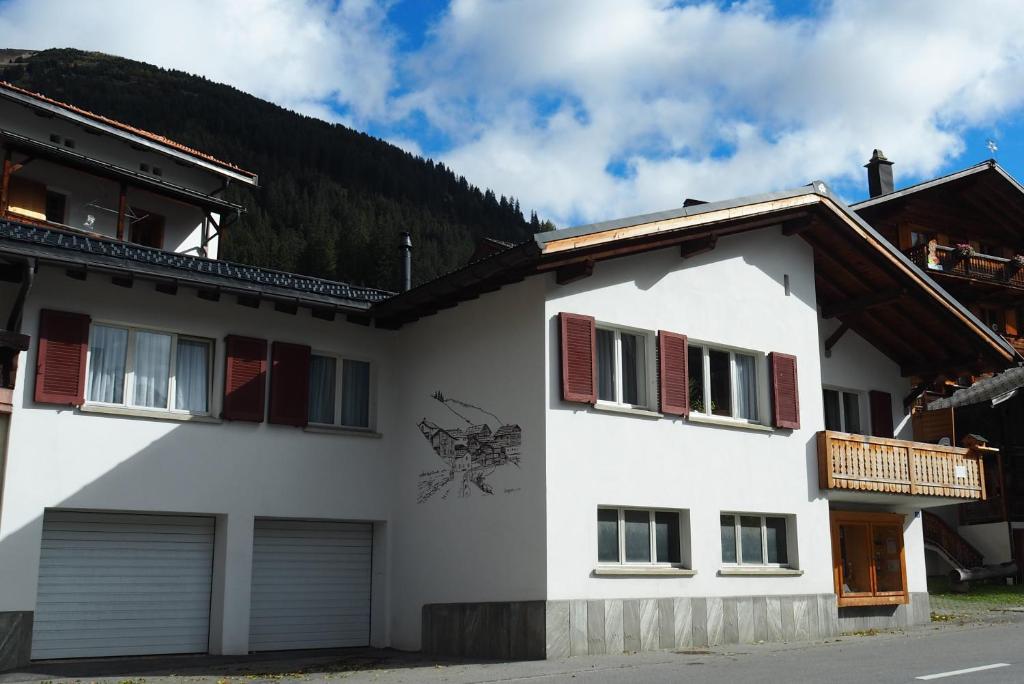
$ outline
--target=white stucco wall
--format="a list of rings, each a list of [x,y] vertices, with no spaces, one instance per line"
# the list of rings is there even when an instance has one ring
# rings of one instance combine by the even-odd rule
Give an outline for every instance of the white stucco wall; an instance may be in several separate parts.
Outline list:
[[[549,277],[546,313],[548,401],[548,598],[687,596],[824,593],[833,591],[828,506],[817,487],[815,432],[823,425],[812,249],[799,238],[783,238],[775,227],[740,236],[721,239],[713,251],[684,261],[676,248],[599,263],[591,277],[562,287]],[[605,412],[561,401],[557,314],[562,311],[595,316],[600,321],[655,331],[661,329],[688,335],[690,339],[764,352],[779,351],[797,356],[801,413],[800,430],[759,431],[703,424],[667,417],[653,419]],[[688,578],[628,577],[605,578],[591,576],[597,560],[596,509],[600,506],[688,509],[692,567],[698,575]],[[722,577],[719,515],[723,512],[754,512],[795,516],[796,538],[794,564],[805,573],[799,577]],[[783,284],[788,275],[791,295],[787,296]],[[767,368],[759,379],[767,384]]]
[[[535,277],[403,327],[396,349],[398,388],[395,467],[388,493],[394,496],[392,548],[393,643],[397,648],[419,649],[422,605],[430,603],[542,600],[545,596],[545,441],[543,281]],[[493,493],[488,495],[472,484],[466,496],[460,496],[459,480],[418,504],[420,474],[445,467],[417,426],[423,418],[445,428],[464,428],[470,425],[431,396],[436,392],[460,402],[450,405],[474,424],[515,424],[523,429],[520,466],[501,465],[485,478]],[[470,404],[495,415],[490,416],[464,404]]]
[[[22,355],[10,433],[5,490],[0,528],[0,610],[34,610],[43,512],[48,507],[121,511],[209,514],[219,517],[218,530],[229,535],[217,543],[227,553],[229,587],[214,587],[214,627],[226,625],[224,634],[212,634],[211,644],[226,643],[225,652],[244,652],[247,646],[252,517],[257,516],[386,522],[390,516],[391,461],[395,440],[396,377],[392,354],[396,334],[346,323],[342,317],[332,323],[312,318],[307,309],[293,315],[278,313],[266,304],[259,310],[238,306],[230,296],[214,303],[197,298],[193,290],[183,287],[175,297],[155,293],[150,283],[140,282],[130,289],[113,286],[107,277],[92,275],[84,283],[67,278],[61,268],[41,268],[25,311],[24,330],[33,336],[31,349]],[[94,414],[33,402],[39,308],[88,313],[92,318],[186,333],[216,340],[213,373],[213,415],[219,415],[224,374],[224,337],[230,333],[307,344],[317,349],[371,360],[376,376],[378,437],[310,433],[294,427],[224,421],[218,424],[172,422],[166,420]],[[386,623],[387,599],[375,586],[375,623]],[[386,635],[377,631],[377,643],[386,644]]]
[[[900,369],[898,365],[852,330],[848,330],[833,347],[829,357],[824,356],[824,341],[841,325],[837,319],[820,319],[822,386],[858,392],[862,395],[860,412],[863,430],[869,430],[870,408],[868,404],[868,392],[873,390],[888,392],[892,397],[893,424],[895,437],[908,440],[913,438],[910,415],[903,410],[903,399],[911,390],[910,379],[901,377]],[[819,390],[817,401],[822,401]]]

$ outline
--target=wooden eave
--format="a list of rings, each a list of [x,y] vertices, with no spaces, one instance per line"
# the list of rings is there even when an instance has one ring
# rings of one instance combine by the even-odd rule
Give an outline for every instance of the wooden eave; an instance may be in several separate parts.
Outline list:
[[[381,327],[395,328],[525,277],[607,260],[696,241],[713,244],[717,238],[772,226],[782,227],[780,239],[804,239],[814,250],[818,304],[827,310],[889,290],[898,295],[858,310],[847,311],[837,318],[899,364],[905,375],[1005,368],[1018,357],[1012,347],[986,327],[880,235],[830,195],[821,183],[808,189],[698,207],[547,234],[373,306],[375,317]]]

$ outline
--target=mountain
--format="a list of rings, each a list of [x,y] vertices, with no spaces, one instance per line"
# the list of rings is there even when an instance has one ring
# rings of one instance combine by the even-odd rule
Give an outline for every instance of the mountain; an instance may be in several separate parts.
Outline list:
[[[518,200],[479,189],[440,163],[417,157],[383,141],[344,126],[301,115],[206,78],[109,55],[62,48],[38,52],[0,49],[0,78],[27,89],[160,134],[260,174],[261,189],[230,187],[226,198],[244,205],[248,211],[233,226],[221,257],[230,260],[386,289],[398,287],[398,233],[409,230],[414,240],[414,285],[464,265],[481,237],[517,242],[553,225],[523,216]]]

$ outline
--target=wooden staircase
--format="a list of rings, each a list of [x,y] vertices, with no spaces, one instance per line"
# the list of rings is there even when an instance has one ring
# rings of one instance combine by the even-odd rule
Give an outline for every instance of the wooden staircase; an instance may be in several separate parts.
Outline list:
[[[936,514],[924,511],[922,513],[924,543],[945,557],[947,561],[957,569],[978,568],[983,566],[983,555]]]

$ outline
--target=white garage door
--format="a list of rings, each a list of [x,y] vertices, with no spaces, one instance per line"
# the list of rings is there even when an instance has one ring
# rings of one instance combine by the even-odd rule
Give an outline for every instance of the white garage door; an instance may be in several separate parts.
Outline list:
[[[37,607],[34,620],[32,651],[33,659],[125,655],[207,652],[215,522],[209,517],[48,511],[44,517]]]
[[[257,519],[255,523],[253,561],[250,649],[255,651],[353,646],[364,646],[369,644],[371,580],[372,524]]]

